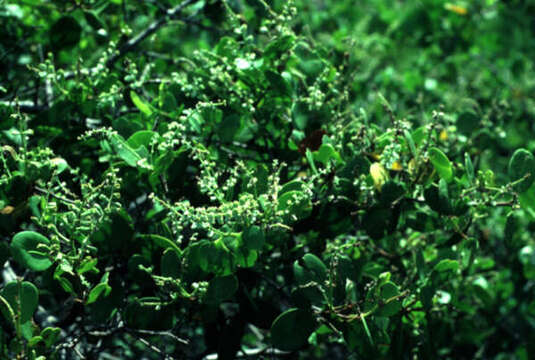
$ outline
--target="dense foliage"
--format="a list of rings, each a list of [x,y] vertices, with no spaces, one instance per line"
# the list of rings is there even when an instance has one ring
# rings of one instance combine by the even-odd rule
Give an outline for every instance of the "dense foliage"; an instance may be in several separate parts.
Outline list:
[[[0,264],[4,265],[0,287],[0,359],[233,359],[242,357],[300,359],[529,359],[535,343],[535,157],[535,67],[535,4],[529,0],[418,1],[256,0],[0,0]]]

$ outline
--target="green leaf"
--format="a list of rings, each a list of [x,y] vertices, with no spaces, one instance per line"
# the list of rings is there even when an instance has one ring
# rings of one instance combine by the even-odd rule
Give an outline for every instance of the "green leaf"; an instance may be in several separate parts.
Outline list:
[[[295,179],[284,184],[281,188],[278,193],[279,197],[283,194],[290,191],[301,191],[305,188],[305,184],[302,180],[296,179]]]
[[[207,303],[212,304],[218,304],[222,302],[231,298],[238,289],[238,280],[233,274],[228,276],[216,277],[210,280],[206,294],[204,299]]]
[[[293,269],[295,280],[300,287],[292,293],[292,298],[294,298],[294,303],[300,306],[309,306],[309,304],[320,306],[327,302],[331,304],[331,300],[327,298],[326,287],[326,281],[328,277],[327,272],[327,268],[323,262],[316,256],[312,254],[307,254],[299,261],[294,261]],[[310,286],[311,281],[312,282],[316,283],[316,286]]]
[[[385,305],[380,306],[375,315],[388,317],[394,315],[400,311],[402,307],[402,303],[400,299],[391,299],[400,294],[398,286],[391,282],[387,282],[380,287],[380,296],[382,301]]]
[[[23,338],[29,341],[34,335],[34,325],[32,321],[26,321],[20,325],[20,332]]]
[[[24,231],[16,234],[11,243],[11,252],[15,261],[27,268],[34,271],[43,271],[47,269],[52,265],[52,261],[43,253],[44,249],[38,249],[38,245],[48,245],[50,242],[48,238],[36,232],[30,231]]]
[[[168,277],[179,278],[180,276],[181,264],[179,256],[173,249],[169,248],[164,253],[161,258],[160,265],[162,276]]]
[[[108,280],[109,274],[107,271],[102,277],[100,283],[95,286],[90,292],[86,301],[86,305],[88,305],[95,302],[100,297],[104,297],[108,296],[112,289],[111,288],[108,284]]]
[[[521,243],[519,238],[521,237],[516,235],[522,227],[520,225],[520,220],[521,218],[518,213],[514,212],[510,212],[506,218],[506,222],[504,230],[504,235],[505,245],[510,249],[514,249],[518,247]]]
[[[242,118],[237,115],[230,115],[232,116],[227,116],[223,119],[220,119],[216,124],[215,120],[213,123],[215,127],[218,135],[221,140],[226,143],[228,142],[232,142],[240,129],[242,124]],[[210,113],[222,114],[219,117],[223,116],[221,110],[217,109],[213,109],[214,111]]]
[[[25,281],[20,282],[16,281],[12,281],[5,286],[0,293],[0,296],[7,300],[16,315],[19,308],[21,312],[17,314],[20,316],[20,323],[24,323],[30,320],[33,316],[38,304],[38,289],[32,283]]]
[[[159,134],[156,132],[148,130],[142,130],[136,132],[129,137],[126,141],[127,144],[134,149],[138,149],[138,148],[143,146],[148,149],[153,139],[159,137]]]
[[[178,256],[182,256],[182,251],[178,246],[176,243],[169,239],[159,235],[155,234],[142,234],[137,236],[139,237],[137,238],[151,240],[155,245],[163,249],[167,249],[170,248],[174,250]]]
[[[453,171],[452,164],[444,153],[439,149],[435,147],[429,148],[429,156],[430,160],[440,177],[449,182],[453,179]]]
[[[411,136],[414,142],[416,147],[418,147],[422,145],[424,140],[426,137],[426,130],[425,125],[414,130],[411,134]]]
[[[320,284],[327,280],[328,275],[327,274],[327,268],[320,258],[313,254],[309,253],[303,256],[303,261],[305,268],[309,270],[314,276],[314,280]]]
[[[459,269],[459,265],[458,261],[449,259],[444,259],[437,263],[434,267],[434,271],[439,272],[447,272],[449,271],[454,272],[458,270]]]
[[[448,188],[448,186],[445,180],[443,179],[442,178],[439,182],[438,192],[440,200],[441,199],[445,199],[443,200],[449,203],[450,203],[450,198]]]
[[[40,335],[45,344],[46,347],[48,348],[54,344],[58,340],[60,335],[61,335],[61,329],[57,327],[46,327],[46,328],[42,330]]]
[[[318,171],[315,165],[315,162],[313,152],[308,148],[307,147],[305,154],[307,160],[311,168],[316,176],[318,173]]]
[[[288,210],[288,214],[284,217],[288,221],[295,221],[304,218],[309,215],[312,209],[312,204],[310,200],[303,192],[294,190],[283,193],[279,198],[278,210]]]
[[[15,329],[17,325],[16,316],[17,316],[13,308],[8,300],[3,297],[1,291],[0,294],[0,311],[4,316],[7,321],[8,321]]]
[[[308,338],[315,328],[316,324],[312,314],[302,309],[292,308],[279,315],[274,321],[271,327],[271,337],[273,346],[284,351],[293,351],[297,350],[307,343]]]
[[[521,208],[525,211],[526,215],[533,220],[534,218],[535,220],[535,187],[530,187],[527,191],[520,194],[519,199],[520,204]]]
[[[95,286],[90,292],[86,301],[86,305],[88,305],[95,302],[99,298],[101,294],[105,294],[111,290],[111,288],[106,284],[100,283]]]
[[[473,164],[471,160],[470,155],[467,153],[464,154],[465,158],[465,168],[467,175],[468,180],[471,185],[473,185],[475,181],[475,174]]]
[[[83,260],[76,270],[79,275],[83,274],[87,272],[93,272],[97,273],[100,271],[96,267],[98,260],[98,258],[92,258],[88,257]]]
[[[270,42],[266,47],[264,53],[265,58],[269,59],[273,59],[278,58],[284,53],[292,48],[295,42],[296,38],[294,35],[284,35]]]
[[[69,166],[65,159],[58,157],[56,157],[49,160],[56,169],[56,173],[59,174],[63,173]]]
[[[476,130],[477,130],[480,125],[479,123],[480,119],[476,112],[471,110],[461,113],[457,119],[457,128],[459,132],[465,135],[469,136]]]
[[[414,157],[418,156],[417,155],[416,145],[415,144],[413,138],[411,134],[408,130],[404,130],[404,133],[405,139],[413,156]]]
[[[313,152],[314,156],[314,159],[325,165],[327,165],[332,159],[336,164],[340,164],[344,163],[340,155],[334,148],[331,144],[322,144],[318,150]]]
[[[60,283],[60,285],[67,293],[74,294],[74,288],[70,280],[69,280],[64,277],[58,276],[54,278]]]
[[[242,236],[242,240],[245,247],[250,250],[257,250],[257,251],[261,250],[264,244],[265,240],[265,234],[259,226],[254,225],[243,231]]]
[[[135,106],[145,115],[147,116],[151,116],[153,112],[151,105],[139,97],[136,92],[132,91],[130,91],[130,97]]]
[[[222,237],[218,242],[226,249],[232,254],[233,259],[233,263],[241,267],[252,267],[256,261],[258,257],[257,251],[251,249],[244,245],[242,238],[242,233],[234,233]]]
[[[532,153],[525,149],[517,149],[514,153],[509,162],[508,171],[511,181],[514,182],[518,181],[526,177],[525,179],[521,181],[514,185],[514,189],[519,192],[522,193],[528,190],[533,183],[535,179],[535,159]]]
[[[277,73],[270,70],[268,70],[264,73],[266,77],[270,83],[272,88],[276,94],[287,97],[289,101],[292,94],[292,90],[290,85],[284,77]]]
[[[28,345],[29,347],[33,347],[39,343],[39,342],[43,341],[43,338],[40,336],[34,336],[28,341]]]
[[[136,152],[120,135],[116,134],[110,138],[111,145],[116,154],[130,166],[134,167],[138,167],[141,163],[143,157]]]
[[[192,248],[191,260],[198,264],[202,270],[208,273],[213,273],[222,276],[231,274],[234,266],[233,257],[230,252],[225,246],[222,240],[219,239],[213,242],[205,240],[199,241],[193,249]]]

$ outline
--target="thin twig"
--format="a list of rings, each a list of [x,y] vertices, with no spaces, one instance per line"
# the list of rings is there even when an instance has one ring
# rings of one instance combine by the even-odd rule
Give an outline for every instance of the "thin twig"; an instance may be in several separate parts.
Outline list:
[[[185,345],[189,345],[189,341],[181,338],[169,331],[155,331],[140,329],[135,329],[127,328],[125,327],[126,330],[130,332],[136,332],[140,334],[155,336],[166,336],[172,338],[172,339]]]
[[[180,4],[168,10],[164,16],[151,24],[144,30],[133,38],[129,40],[119,49],[117,53],[110,57],[106,63],[107,68],[111,68],[114,64],[114,63],[136,47],[140,43],[145,39],[157,31],[171,20],[177,16],[188,6],[196,2],[198,0],[185,0]]]
[[[44,194],[47,194],[51,196],[56,199],[72,205],[76,204],[75,201],[62,197],[57,195],[52,192],[50,192],[45,189],[41,188],[37,186],[34,186],[34,189]]]

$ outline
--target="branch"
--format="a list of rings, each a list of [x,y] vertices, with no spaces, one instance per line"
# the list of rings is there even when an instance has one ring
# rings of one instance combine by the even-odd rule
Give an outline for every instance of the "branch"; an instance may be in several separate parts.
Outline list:
[[[140,43],[149,36],[153,34],[166,24],[171,20],[176,17],[188,6],[196,2],[198,0],[185,0],[180,4],[168,10],[164,16],[158,20],[149,25],[146,29],[133,38],[129,40],[119,49],[117,53],[110,57],[106,63],[107,68],[111,68],[115,62],[121,58],[127,53],[132,50]]]
[[[235,356],[237,358],[244,358],[254,356],[267,355],[271,357],[275,356],[280,357],[284,357],[291,353],[290,352],[279,350],[272,347],[263,347],[265,348],[247,349],[243,349],[237,352]],[[205,356],[204,355],[203,360],[218,360],[219,358],[217,354],[209,354]]]
[[[173,8],[167,10],[164,16],[150,25],[136,36],[130,39],[111,56],[106,62],[106,66],[110,68],[120,59],[135,48],[138,44],[177,17],[188,6],[198,1],[199,0],[186,0]],[[49,109],[49,106],[41,106],[33,104],[23,104],[21,101],[20,106],[20,111],[28,113],[38,113],[43,111]],[[68,71],[64,73],[64,79],[71,79],[75,77],[76,73],[75,71]],[[100,71],[99,67],[88,68],[89,75],[93,75]],[[186,23],[194,21],[191,16],[180,20]],[[0,105],[11,106],[11,102],[7,101],[0,101]]]
[[[19,108],[21,112],[28,113],[38,113],[42,111],[46,110],[49,108],[47,106],[37,105],[35,105],[33,101],[19,101],[17,104],[17,101],[0,101],[0,106],[15,107],[19,106],[17,107]]]
[[[189,340],[183,339],[177,336],[171,332],[169,331],[156,331],[140,329],[133,329],[125,327],[124,328],[129,332],[135,332],[141,334],[153,336],[165,336],[169,337],[177,342],[182,344],[185,345],[189,345]]]
[[[129,52],[133,50],[137,45],[181,14],[184,9],[198,1],[199,0],[184,0],[182,3],[172,8],[167,10],[164,16],[150,25],[136,36],[129,40],[123,45],[107,60],[106,64],[107,68],[111,68],[115,63]],[[34,104],[24,104],[20,103],[20,111],[28,113],[39,113],[50,108],[48,106],[42,106]],[[67,71],[63,73],[65,80],[71,79],[75,77],[76,73],[75,71]],[[89,75],[93,75],[102,70],[98,67],[93,67],[88,69]],[[192,15],[183,19],[178,19],[186,23],[193,23]],[[8,101],[0,101],[0,105],[10,106],[12,104]],[[194,24],[200,26],[202,24]],[[50,97],[46,100],[50,100]]]
[[[71,205],[75,205],[76,203],[74,200],[68,199],[61,196],[57,195],[50,191],[49,191],[46,189],[41,188],[37,186],[34,186],[34,189],[43,194],[49,195],[58,200],[62,201]]]

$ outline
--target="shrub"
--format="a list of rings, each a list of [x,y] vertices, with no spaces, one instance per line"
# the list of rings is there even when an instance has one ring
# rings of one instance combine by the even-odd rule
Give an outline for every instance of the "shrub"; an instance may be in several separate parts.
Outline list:
[[[223,360],[250,355],[256,358],[528,358],[534,316],[532,287],[535,276],[535,253],[532,236],[535,202],[533,142],[525,134],[535,113],[532,101],[521,92],[533,89],[533,83],[520,80],[507,90],[491,79],[492,69],[467,66],[466,56],[482,46],[484,61],[501,51],[494,38],[475,39],[477,32],[490,28],[500,38],[506,31],[501,24],[516,15],[521,20],[523,2],[474,1],[470,7],[426,1],[417,6],[385,1],[363,2],[367,14],[352,15],[353,3],[325,2],[331,7],[317,13],[312,2],[216,1],[151,1],[134,3],[115,1],[0,2],[0,16],[5,23],[1,111],[0,263],[6,263],[0,297],[0,356],[7,358],[50,359],[79,358],[203,358],[214,353]],[[534,67],[523,45],[512,41],[511,54],[499,67],[500,82],[524,78]],[[531,30],[518,25],[515,31],[522,37]]]

